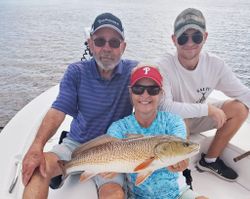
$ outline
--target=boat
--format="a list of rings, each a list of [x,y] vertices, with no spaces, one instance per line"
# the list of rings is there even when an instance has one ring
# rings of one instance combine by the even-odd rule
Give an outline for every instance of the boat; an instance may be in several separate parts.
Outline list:
[[[51,106],[52,102],[56,99],[59,91],[59,85],[55,85],[37,97],[20,110],[8,123],[3,129],[0,135],[0,156],[2,160],[0,166],[0,199],[21,199],[24,188],[21,178],[21,170],[22,160],[25,154],[32,142],[40,125],[43,118]],[[215,130],[207,131],[200,134],[192,135],[191,140],[201,144],[201,149],[198,154],[191,158],[190,165],[193,181],[193,189],[197,192],[211,199],[250,199],[250,173],[249,169],[250,163],[250,145],[249,138],[250,116],[230,142],[222,155],[222,159],[230,166],[238,172],[239,176],[236,182],[229,182],[221,179],[213,174],[206,172],[201,173],[195,166],[202,152],[206,152],[215,134]],[[90,180],[81,184],[79,180],[79,175],[72,175],[67,178],[63,186],[58,189],[49,189],[48,199],[54,199],[58,198],[63,199],[69,198],[76,199],[84,197],[90,199],[98,199],[95,184]],[[67,115],[64,121],[59,128],[54,136],[49,140],[43,151],[48,151],[58,142],[63,131],[69,131],[70,125],[72,118]],[[217,100],[228,99],[225,95],[218,91],[213,91],[209,98],[210,102]],[[92,56],[88,49],[88,45],[85,41],[86,48],[82,59],[88,59]],[[90,27],[85,28],[85,38],[89,35]]]
[[[7,199],[21,199],[24,187],[21,178],[21,166],[22,160],[32,141],[43,118],[58,94],[59,87],[58,85],[51,88],[33,100],[17,113],[4,128],[0,134],[0,145],[1,147],[0,156],[2,160],[0,166],[0,174],[1,178],[0,185],[0,198]],[[193,189],[197,192],[202,194],[212,199],[250,199],[250,174],[249,169],[250,163],[249,150],[250,146],[249,142],[249,138],[250,116],[230,142],[222,155],[222,159],[240,174],[236,182],[229,182],[221,179],[213,174],[206,172],[201,173],[195,166],[200,157],[201,152],[205,152],[213,138],[215,130],[208,131],[191,137],[193,141],[200,143],[201,149],[199,154],[193,157],[190,162],[190,167],[192,172],[193,184]],[[61,189],[50,189],[48,198],[51,199],[59,198],[64,199],[68,198],[75,199],[84,197],[90,199],[98,199],[95,184],[90,180],[84,183],[79,182],[79,175],[75,175],[68,177]],[[49,141],[45,147],[45,151],[50,150],[52,146],[58,142],[60,135],[62,131],[68,131],[72,118],[67,116],[55,135]],[[210,100],[221,99],[226,97],[221,93],[216,91],[211,94]]]

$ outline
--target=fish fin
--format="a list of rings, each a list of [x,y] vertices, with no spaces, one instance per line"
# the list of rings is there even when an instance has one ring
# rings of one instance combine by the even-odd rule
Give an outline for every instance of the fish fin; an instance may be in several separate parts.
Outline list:
[[[123,142],[126,141],[124,142],[130,141],[142,139],[147,138],[150,136],[146,136],[139,134],[133,134],[127,133],[129,134],[125,134],[126,138],[123,138],[122,140]]]
[[[96,175],[96,173],[87,172],[83,172],[80,176],[80,181],[83,182],[87,181],[88,180]]]
[[[134,140],[145,139],[149,139],[151,137],[155,137],[151,135],[147,136],[140,134],[136,134],[129,133],[125,134],[126,138],[122,139],[122,141],[129,141]]]
[[[62,176],[61,179],[62,177],[60,185],[59,184],[58,188],[62,187],[62,185],[63,185],[65,181],[68,176],[68,174],[66,174],[66,172],[65,163],[66,165],[68,161],[63,160],[59,160],[56,162],[58,162],[60,169],[61,167],[62,172]]]
[[[60,168],[61,168],[62,172],[62,175],[65,176],[66,176],[66,170],[65,165],[68,164],[66,163],[70,161],[60,160],[58,160],[57,163],[58,163]]]
[[[77,156],[83,152],[94,147],[110,142],[115,142],[120,141],[120,140],[116,138],[106,134],[99,136],[87,142],[82,144],[74,150],[71,156],[71,158],[73,158]]]
[[[135,139],[145,137],[144,135],[140,134],[127,133],[126,136],[128,139]]]
[[[144,169],[150,165],[155,159],[155,157],[150,157],[152,158],[147,159],[136,167],[134,170],[136,172],[140,170]]]
[[[135,185],[138,186],[146,180],[152,173],[152,171],[146,171],[138,173],[136,180]]]

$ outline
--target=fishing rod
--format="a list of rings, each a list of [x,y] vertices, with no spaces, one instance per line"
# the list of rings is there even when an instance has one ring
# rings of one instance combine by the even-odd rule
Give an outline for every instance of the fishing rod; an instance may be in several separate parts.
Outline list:
[[[234,162],[236,162],[244,158],[245,158],[250,155],[250,151],[246,152],[245,153],[234,158],[233,157]]]
[[[81,59],[81,61],[89,59],[91,56],[92,58],[92,53],[91,52],[88,44],[87,41],[84,42],[85,48],[83,55]]]

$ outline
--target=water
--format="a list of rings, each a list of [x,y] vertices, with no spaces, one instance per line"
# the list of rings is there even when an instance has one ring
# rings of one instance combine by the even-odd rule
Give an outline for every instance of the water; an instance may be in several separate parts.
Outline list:
[[[201,9],[206,17],[209,36],[205,48],[223,58],[246,86],[250,87],[250,25],[249,21],[250,11],[250,0],[177,0],[173,1],[159,0],[84,0],[0,0],[0,114],[0,127],[5,125],[23,106],[42,92],[59,82],[68,64],[80,60],[83,52],[84,34],[84,28],[90,26],[97,15],[103,12],[111,12],[120,17],[124,24],[127,43],[127,47],[124,57],[150,63],[156,58],[168,51],[173,51],[174,47],[171,41],[171,36],[173,29],[173,22],[178,13],[189,6]]]

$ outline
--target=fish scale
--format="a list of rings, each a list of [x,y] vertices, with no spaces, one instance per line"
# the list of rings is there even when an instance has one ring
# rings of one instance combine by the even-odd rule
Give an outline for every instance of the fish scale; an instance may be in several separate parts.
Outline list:
[[[83,172],[81,177],[86,180],[95,175],[101,172],[135,173],[148,172],[148,175],[144,175],[143,180],[149,176],[154,170],[171,165],[188,158],[199,152],[199,144],[193,143],[187,140],[167,135],[163,135],[120,139],[112,138],[107,135],[98,138],[98,144],[95,144],[95,142],[84,144],[76,149],[73,153],[71,161],[59,161],[59,164],[62,168],[65,179],[69,174]]]
[[[126,141],[119,143],[121,142],[115,143],[110,143],[99,146],[94,149],[90,149],[86,151],[83,154],[76,157],[72,159],[71,163],[76,165],[78,161],[80,163],[79,164],[92,162],[100,163],[115,160],[128,160],[130,159],[135,160],[139,159],[140,160],[145,157],[149,157],[151,153],[153,155],[152,145],[156,145],[155,144],[154,142],[142,142],[142,140],[136,141],[136,140],[132,142],[130,141],[126,142]],[[124,153],[124,148],[128,148],[130,150],[126,150],[126,153]]]

